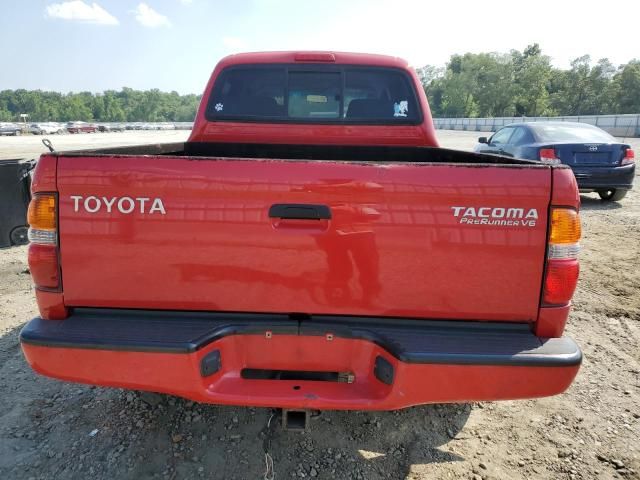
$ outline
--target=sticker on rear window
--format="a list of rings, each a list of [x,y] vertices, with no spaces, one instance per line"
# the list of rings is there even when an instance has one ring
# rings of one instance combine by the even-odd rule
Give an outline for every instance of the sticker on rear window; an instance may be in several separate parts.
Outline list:
[[[408,101],[406,100],[402,100],[402,101],[394,103],[394,117],[407,117],[408,109]]]
[[[214,108],[218,112],[222,111],[224,107],[222,103],[217,103]]]

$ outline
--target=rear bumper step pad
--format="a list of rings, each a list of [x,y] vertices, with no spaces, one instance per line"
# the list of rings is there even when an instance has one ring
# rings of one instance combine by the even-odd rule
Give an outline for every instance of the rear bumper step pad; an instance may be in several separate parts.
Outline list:
[[[437,321],[319,316],[311,320],[292,320],[287,315],[228,313],[169,312],[93,309],[76,309],[72,316],[62,321],[52,321],[35,318],[25,326],[20,335],[21,342],[38,346],[150,352],[189,353],[197,351],[217,340],[230,335],[271,335],[330,336],[339,338],[367,340],[376,344],[401,361],[408,363],[529,366],[572,366],[581,364],[582,355],[578,346],[568,337],[545,339],[537,338],[525,324],[513,324],[459,321]]]

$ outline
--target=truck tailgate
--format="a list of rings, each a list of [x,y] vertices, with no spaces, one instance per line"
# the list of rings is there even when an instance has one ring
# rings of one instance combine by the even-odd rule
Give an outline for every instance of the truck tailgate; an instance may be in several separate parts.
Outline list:
[[[63,156],[58,157],[59,227],[64,300],[68,306],[377,316],[530,322],[537,318],[544,265],[552,170],[544,165],[396,164],[391,163],[134,156]],[[309,216],[316,219],[287,218]]]

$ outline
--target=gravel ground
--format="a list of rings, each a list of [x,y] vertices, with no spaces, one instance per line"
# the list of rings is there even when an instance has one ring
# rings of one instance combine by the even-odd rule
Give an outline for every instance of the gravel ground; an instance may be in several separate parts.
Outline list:
[[[274,459],[275,478],[362,479],[396,478],[417,479],[445,478],[482,479],[640,479],[640,202],[640,190],[634,190],[619,204],[603,204],[593,195],[582,195],[584,233],[581,276],[568,329],[584,350],[585,360],[576,381],[566,394],[546,399],[457,405],[433,405],[386,413],[326,412],[312,418],[312,430],[303,434],[274,429],[269,450]],[[35,375],[23,359],[17,337],[24,322],[37,314],[23,247],[0,251],[0,479],[97,478],[189,478],[262,479],[265,471],[264,434],[271,410],[201,405],[173,397],[64,383]],[[135,143],[182,140],[185,132],[127,132],[120,134],[65,136],[65,148],[81,148],[81,142]],[[468,149],[479,134],[472,132],[438,132],[443,146]],[[24,142],[22,151],[11,142],[11,155],[37,154],[37,137],[25,137],[10,141]],[[7,158],[6,139],[0,137],[0,156]]]

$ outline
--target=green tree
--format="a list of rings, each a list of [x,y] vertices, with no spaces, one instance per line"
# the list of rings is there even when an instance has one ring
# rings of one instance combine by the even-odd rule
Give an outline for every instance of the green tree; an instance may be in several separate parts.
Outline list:
[[[23,112],[29,115],[29,120],[34,122],[47,121],[65,121],[74,120],[111,122],[134,121],[193,121],[200,98],[196,95],[180,95],[176,92],[165,93],[156,89],[148,91],[139,91],[125,87],[120,91],[110,90],[96,94],[85,92],[62,94],[57,92],[29,91],[21,89],[0,91],[0,121],[16,121]]]
[[[522,53],[514,50],[511,54],[513,60],[515,81],[514,92],[515,114],[519,116],[540,116],[553,114],[553,110],[550,108],[549,95],[547,88],[552,72],[550,57],[543,55],[537,43],[527,47]]]
[[[613,67],[607,59],[601,59],[595,66],[591,67],[591,60],[588,54],[571,61],[571,70],[554,72],[550,88],[551,92],[550,99],[553,108],[559,113],[565,115],[583,115],[611,113],[608,108],[609,99],[606,94],[614,71]]]
[[[614,108],[617,113],[640,113],[640,60],[634,59],[627,64],[622,66],[613,77],[612,82],[611,95],[614,100]]]
[[[633,60],[617,69],[606,57],[593,64],[588,54],[572,61],[570,70],[554,68],[549,57],[543,54],[538,44],[531,44],[522,51],[513,50],[507,55],[491,53],[452,55],[444,69],[433,65],[427,65],[416,70],[429,100],[434,116],[539,116],[636,113],[640,112],[640,60]]]
[[[464,55],[453,55],[442,74],[437,68],[430,66],[424,67],[418,71],[418,75],[423,81],[427,95],[431,102],[435,113],[447,116],[481,116],[504,115],[512,113],[513,109],[513,64],[509,56],[492,53],[488,54],[474,54],[468,53]],[[430,80],[427,84],[424,79]]]

